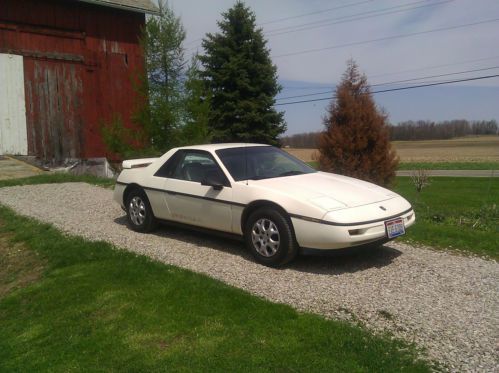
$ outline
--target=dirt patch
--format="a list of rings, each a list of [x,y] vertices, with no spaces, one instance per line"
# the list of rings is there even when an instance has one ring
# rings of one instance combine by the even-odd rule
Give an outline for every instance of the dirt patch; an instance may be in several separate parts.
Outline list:
[[[304,149],[288,148],[283,149],[292,155],[305,162],[309,162],[318,160],[317,159],[319,154],[317,149]]]
[[[471,136],[463,138],[457,138],[449,140],[407,141],[398,141],[392,142],[402,162],[499,162],[499,136]],[[317,149],[304,149],[286,148],[285,150],[296,157],[306,162],[315,161],[318,154]]]
[[[45,262],[34,252],[30,250],[22,243],[12,243],[10,234],[0,233],[0,266],[0,300],[14,290],[27,286],[37,281],[42,275],[45,268]]]
[[[31,165],[11,157],[4,156],[0,164],[0,180],[18,178],[29,177],[38,175],[44,172]]]
[[[476,136],[446,140],[416,141],[401,141],[393,142],[398,154],[403,162],[495,162],[499,161],[499,136]]]

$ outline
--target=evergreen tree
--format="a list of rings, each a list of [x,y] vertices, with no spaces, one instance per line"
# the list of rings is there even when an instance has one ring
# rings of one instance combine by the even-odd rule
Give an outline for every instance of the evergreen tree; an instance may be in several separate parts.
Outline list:
[[[373,182],[382,185],[388,185],[393,181],[398,163],[398,158],[389,141],[388,123],[386,115],[378,110],[372,97],[366,76],[359,73],[358,65],[351,59],[336,92],[336,97],[330,104],[327,115],[324,119],[325,130],[319,138],[319,165],[321,170],[342,174]]]
[[[148,97],[148,106],[140,116],[151,139],[152,144],[156,149],[163,150],[168,149],[178,144],[182,125],[183,107],[183,77],[185,70],[184,49],[182,45],[185,39],[185,31],[180,20],[174,13],[165,0],[159,0],[159,15],[148,18],[144,32],[142,43],[145,54],[147,77],[142,83],[142,89],[144,93],[144,97]]]
[[[278,144],[278,136],[284,132],[286,128],[282,112],[278,112],[274,109],[275,95],[282,89],[277,82],[277,75],[276,68],[272,63],[262,30],[256,28],[255,17],[254,13],[241,2],[237,2],[231,9],[222,14],[223,20],[218,23],[221,32],[214,34],[208,34],[203,41],[203,47],[206,53],[200,59],[204,67],[203,76],[206,80],[207,88],[211,95],[211,108],[208,123],[213,136],[213,142],[227,142],[236,141]]]

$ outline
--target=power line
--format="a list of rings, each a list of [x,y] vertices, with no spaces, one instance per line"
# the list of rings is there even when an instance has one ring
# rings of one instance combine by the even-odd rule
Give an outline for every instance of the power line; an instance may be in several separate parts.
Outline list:
[[[464,74],[466,73],[483,71],[497,69],[499,68],[499,66],[495,66],[491,67],[483,68],[456,72],[443,74],[434,75],[416,78],[407,79],[383,83],[371,84],[370,87],[391,85],[396,84],[405,83],[417,80],[422,80],[454,75]],[[329,89],[331,90],[320,92],[307,94],[290,96],[278,98],[277,100],[282,100],[294,98],[307,97],[314,96],[331,93],[335,91],[334,89]]]
[[[369,78],[380,77],[385,76],[396,75],[411,72],[415,72],[427,70],[431,70],[440,68],[445,67],[455,66],[477,62],[485,61],[495,59],[499,59],[499,54],[498,56],[488,57],[468,60],[452,63],[428,66],[415,69],[401,70],[393,72],[387,72],[373,75],[369,74]],[[285,86],[282,88],[289,90],[295,90],[301,89],[306,90],[324,88],[324,89],[329,87],[319,87],[315,86],[303,86],[299,87],[291,86]]]
[[[330,26],[340,24],[387,15],[408,11],[421,8],[440,5],[446,3],[456,1],[454,0],[445,0],[429,4],[412,7],[404,9],[399,9],[413,5],[427,2],[432,0],[420,0],[413,2],[382,9],[369,11],[335,18],[307,23],[299,25],[291,26],[267,31],[263,31],[266,36],[276,36],[296,32],[305,31],[311,29]],[[186,43],[186,46],[202,40],[204,38],[199,38]],[[197,45],[186,49],[190,51],[198,48],[202,45]],[[323,23],[316,26],[304,27],[304,26],[317,24],[319,23]],[[354,4],[360,4],[365,2],[374,1],[370,0]],[[282,30],[289,30],[287,31],[273,33]],[[338,7],[329,9],[338,9],[342,7]],[[370,13],[370,16],[363,16]],[[373,13],[381,13],[379,14],[371,14]],[[398,9],[393,11],[392,9]]]
[[[373,0],[364,0],[359,2],[358,2],[325,9],[308,13],[305,13],[293,16],[286,17],[272,20],[260,23],[256,26],[261,26],[274,23],[282,22],[287,20],[299,18],[317,14],[321,14],[336,10],[355,6],[375,1]],[[185,44],[189,45],[202,40],[202,37],[190,41]],[[430,1],[426,0],[424,1]]]
[[[486,20],[465,24],[446,27],[422,31],[405,34],[402,34],[367,40],[349,43],[342,44],[321,48],[311,49],[293,52],[274,56],[272,57],[277,58],[286,57],[304,54],[318,52],[326,50],[337,49],[352,46],[367,44],[376,42],[408,37],[438,32],[462,28],[475,26],[477,25],[499,21],[499,17],[494,19]]]
[[[462,79],[433,83],[424,84],[412,86],[395,88],[388,89],[375,91],[369,93],[373,94],[389,92],[405,90],[434,86],[441,85],[456,83],[461,82],[472,81],[492,78],[499,77],[499,73],[494,75],[482,76],[471,78]],[[334,99],[337,97],[335,96],[327,98],[321,98],[308,100],[304,100],[284,103],[276,103],[275,106],[281,106],[302,103],[315,102]]]
[[[489,70],[498,69],[499,67],[499,66],[494,66],[490,67],[482,68],[462,71],[450,73],[439,74],[423,77],[414,78],[394,81],[383,83],[379,83],[371,85],[373,86],[377,86],[390,85],[408,82],[419,80],[429,79],[448,76],[454,75],[458,75],[473,72],[485,71]]]
[[[282,97],[276,98],[276,101],[280,101],[288,99],[297,98],[309,97],[314,96],[319,96],[321,95],[334,93],[337,89],[329,89],[331,90],[320,92],[307,94]],[[448,82],[445,80],[428,80],[418,84],[437,83]],[[369,87],[380,86],[384,86],[387,84],[376,84],[372,85],[369,85]],[[412,87],[415,85],[409,85],[405,84],[403,88]],[[332,97],[335,98],[334,94]],[[331,96],[328,97],[331,98]]]
[[[341,9],[355,6],[367,3],[374,1],[375,0],[365,0],[359,2],[348,4],[343,5],[335,7],[325,9],[308,13],[301,14],[293,16],[286,17],[269,21],[258,24],[258,26],[260,26],[275,23],[286,21],[292,19],[300,18],[308,16],[317,14],[321,14]]]
[[[422,0],[414,2],[381,9],[368,11],[355,14],[328,19],[293,26],[289,26],[277,29],[269,30],[264,33],[268,36],[276,36],[296,32],[304,31],[345,23],[387,15],[423,8],[441,5],[447,3],[455,1],[456,0],[446,0],[418,6],[409,7],[409,6],[422,3],[426,3],[430,0]],[[406,9],[399,9],[404,8]]]
[[[485,61],[495,59],[499,59],[499,55],[497,55],[497,56],[474,59],[451,63],[436,65],[429,66],[415,69],[402,70],[397,72],[391,72],[378,74],[374,75],[370,75],[370,78],[385,76],[401,74],[402,73],[414,72],[428,70],[436,69],[444,67],[456,66],[471,63]]]

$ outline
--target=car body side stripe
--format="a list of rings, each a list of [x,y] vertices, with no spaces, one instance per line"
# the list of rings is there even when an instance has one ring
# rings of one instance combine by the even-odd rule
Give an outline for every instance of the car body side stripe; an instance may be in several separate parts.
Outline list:
[[[328,221],[296,214],[290,214],[288,213],[290,217],[311,222],[327,225],[338,226],[355,226],[369,224],[383,221],[392,219],[408,213],[414,209],[410,208],[397,214],[387,217],[366,221],[357,222],[349,223],[341,223]],[[201,196],[168,190],[161,189],[141,186],[143,189],[148,190],[182,196],[200,199],[215,202],[232,205],[245,208],[248,204],[244,204],[230,201],[222,200],[214,198]],[[129,184],[117,181],[116,184],[125,185]]]
[[[175,191],[155,188],[149,187],[145,187],[141,186],[143,189],[153,191],[165,193],[172,195],[175,195],[189,197],[194,198],[216,202],[224,204],[234,205],[235,206],[244,207],[247,205],[235,202],[208,197],[201,196],[190,194]],[[124,185],[128,185],[127,183],[119,182],[117,182],[117,184]]]

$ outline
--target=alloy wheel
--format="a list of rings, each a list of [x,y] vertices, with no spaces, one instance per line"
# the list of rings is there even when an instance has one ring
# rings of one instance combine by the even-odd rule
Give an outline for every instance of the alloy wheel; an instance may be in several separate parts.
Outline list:
[[[278,229],[275,223],[269,219],[265,218],[261,218],[255,222],[252,228],[251,234],[252,240],[253,245],[256,251],[261,255],[265,257],[270,257],[274,256],[277,252],[279,248],[280,242],[280,237]]]
[[[130,200],[129,207],[130,218],[135,225],[139,226],[143,224],[146,218],[146,207],[144,202],[141,197],[137,196],[135,196]]]

